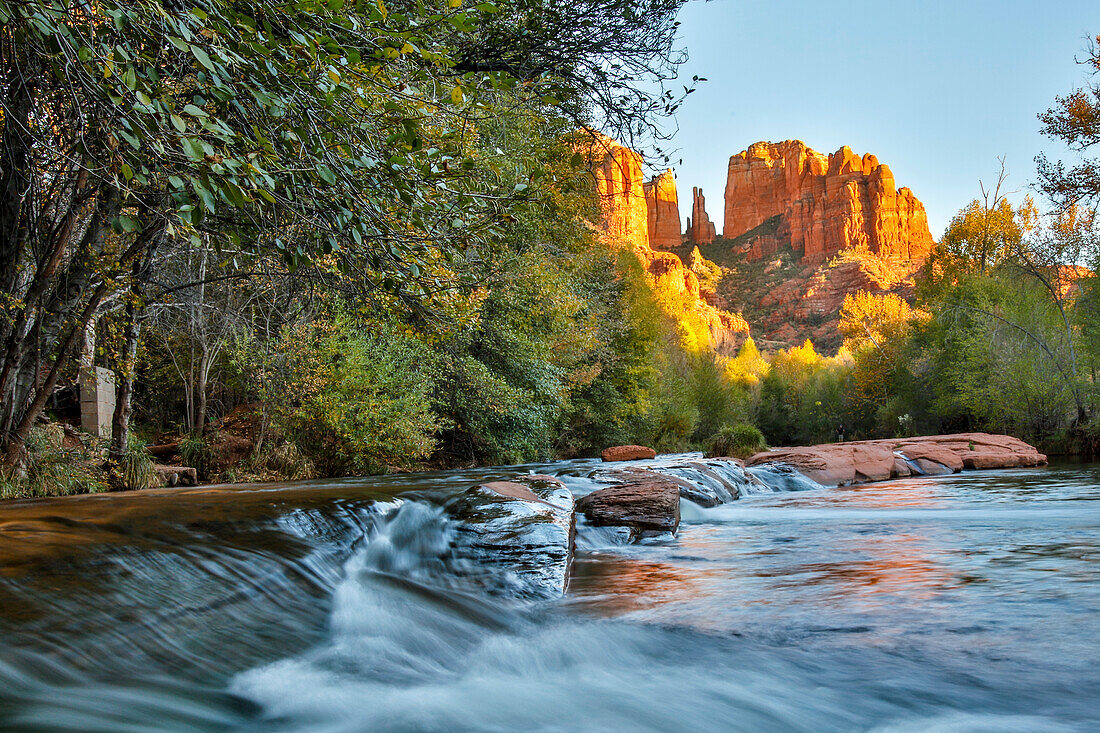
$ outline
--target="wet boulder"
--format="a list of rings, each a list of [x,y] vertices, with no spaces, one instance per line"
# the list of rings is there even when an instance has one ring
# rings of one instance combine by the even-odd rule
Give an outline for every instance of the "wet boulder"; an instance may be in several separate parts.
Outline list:
[[[571,493],[558,479],[549,476],[529,475],[506,481],[489,482],[466,490],[446,503],[445,510],[456,523],[456,537],[452,551],[453,557],[465,565],[470,577],[491,592],[525,598],[543,598],[559,596],[565,591],[575,538],[574,501]]]
[[[600,485],[631,483],[639,476],[643,479],[656,473],[679,486],[680,497],[707,508],[734,501],[744,493],[754,493],[754,479],[746,473],[739,460],[732,458],[719,458],[702,460],[666,457],[646,468],[633,467],[599,468],[589,475],[590,479]]]
[[[623,483],[594,491],[578,500],[576,507],[591,524],[598,526],[615,526],[630,527],[635,539],[677,531],[680,519],[680,485],[666,476],[646,471],[637,471],[629,474]]]
[[[927,475],[939,475],[961,471],[964,467],[964,463],[960,455],[950,447],[928,440],[912,443],[897,445],[897,451],[912,461]]]
[[[604,450],[601,455],[603,461],[607,462],[628,461],[632,460],[653,459],[656,455],[656,451],[648,447],[636,445],[625,445],[610,447]]]
[[[952,468],[937,461],[927,458],[922,457],[913,459],[913,463],[920,475],[935,476],[951,474],[955,472]]]

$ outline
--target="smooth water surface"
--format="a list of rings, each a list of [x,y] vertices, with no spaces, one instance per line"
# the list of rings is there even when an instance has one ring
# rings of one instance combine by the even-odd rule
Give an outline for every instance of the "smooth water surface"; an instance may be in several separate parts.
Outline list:
[[[583,524],[569,593],[561,601],[533,603],[482,590],[445,558],[455,527],[428,498],[485,480],[531,470],[559,473],[578,494],[591,489],[592,462],[271,486],[0,504],[0,730],[533,730],[713,730],[1084,731],[1100,729],[1100,466],[1080,465],[899,480],[849,488],[756,494],[708,510],[686,504],[677,538],[625,546]]]

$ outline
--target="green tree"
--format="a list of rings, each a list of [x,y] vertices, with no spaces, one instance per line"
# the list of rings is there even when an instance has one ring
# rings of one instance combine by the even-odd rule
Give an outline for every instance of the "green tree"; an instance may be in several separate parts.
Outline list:
[[[983,198],[974,200],[953,217],[938,245],[933,257],[933,264],[946,268],[949,273],[960,269],[984,274],[1006,258],[1015,249],[1034,222],[1035,208],[1029,199],[1017,210],[1009,203],[1003,190],[1006,175],[1003,162],[994,188],[989,190],[979,181]]]
[[[1086,58],[1078,62],[1088,70],[1090,83],[1063,97],[1056,97],[1056,104],[1039,115],[1043,133],[1083,155],[1100,142],[1100,84],[1096,81],[1100,76],[1100,35],[1088,46]],[[1036,160],[1042,191],[1063,209],[1076,205],[1095,209],[1100,202],[1100,159],[1084,157],[1069,168],[1061,161],[1051,161],[1040,153]]]
[[[679,1],[621,0],[587,3],[579,17],[570,3],[509,0],[466,8],[451,1],[346,3],[341,0],[282,0],[259,7],[223,0],[200,0],[184,9],[156,0],[84,4],[53,0],[0,1],[0,42],[3,64],[0,179],[0,437],[7,465],[18,462],[26,435],[67,367],[76,344],[105,302],[120,295],[128,299],[125,353],[137,354],[139,323],[156,290],[144,287],[158,257],[181,242],[233,248],[236,270],[252,259],[282,258],[289,267],[343,292],[388,291],[414,312],[460,289],[473,290],[506,235],[506,225],[546,177],[540,165],[480,137],[520,113],[548,117],[555,132],[566,122],[650,130],[678,104],[665,85],[683,58],[671,53]],[[46,378],[39,380],[39,344],[45,344]],[[126,358],[122,383],[132,380],[134,359]]]

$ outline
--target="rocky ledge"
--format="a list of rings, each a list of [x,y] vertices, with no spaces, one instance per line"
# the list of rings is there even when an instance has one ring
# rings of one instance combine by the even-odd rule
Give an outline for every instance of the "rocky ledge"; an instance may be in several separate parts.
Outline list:
[[[479,575],[475,569],[480,567],[488,576],[486,584],[489,590],[523,598],[554,597],[564,593],[572,558],[575,528],[573,495],[559,480],[551,476],[527,475],[508,481],[493,481],[466,490],[445,505],[446,512],[458,522],[458,536],[452,551],[455,558],[468,564],[471,577]]]
[[[759,453],[746,460],[745,465],[782,464],[792,467],[805,476],[825,486],[839,486],[916,475],[938,475],[958,472],[964,469],[986,469],[1027,467],[1047,464],[1046,456],[1030,445],[1014,437],[981,433],[963,433],[946,435],[839,443],[802,447],[782,448]]]

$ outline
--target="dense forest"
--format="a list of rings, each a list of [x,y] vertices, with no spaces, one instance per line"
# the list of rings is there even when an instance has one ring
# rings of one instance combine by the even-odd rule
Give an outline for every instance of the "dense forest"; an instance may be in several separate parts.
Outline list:
[[[818,354],[813,345],[762,354],[750,339],[732,359],[717,355],[682,303],[656,287],[632,253],[605,242],[591,168],[604,154],[598,129],[661,163],[676,113],[697,81],[677,81],[676,15],[684,0],[424,0],[231,2],[0,0],[3,94],[0,140],[0,491],[5,497],[156,485],[147,445],[164,444],[207,480],[291,479],[594,455],[609,444],[644,443],[664,452],[700,448],[734,453],[763,445],[973,429],[1012,433],[1055,451],[1095,452],[1099,441],[1100,294],[1096,207],[1100,200],[1100,161],[1086,157],[1100,138],[1100,90],[1095,84],[1057,101],[1040,119],[1045,133],[1084,154],[1077,166],[1039,159],[1039,192],[1050,207],[1008,203],[1000,180],[954,218],[919,278],[916,302],[852,292],[841,311],[844,345],[836,355]],[[111,370],[118,384],[109,432],[95,437],[72,428],[80,378],[97,366]],[[1091,50],[1090,81],[1100,80],[1100,52]],[[700,278],[721,276],[697,259]]]

